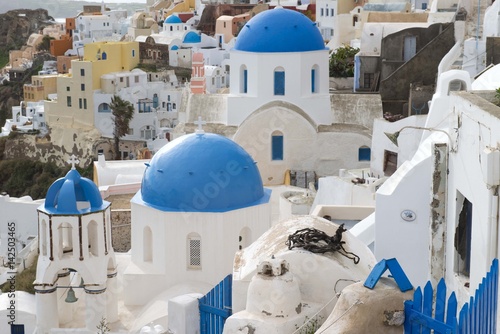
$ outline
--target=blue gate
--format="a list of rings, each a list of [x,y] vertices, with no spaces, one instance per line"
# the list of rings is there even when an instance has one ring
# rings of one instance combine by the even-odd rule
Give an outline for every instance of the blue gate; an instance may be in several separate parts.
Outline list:
[[[11,324],[11,334],[25,334],[25,329],[23,324]]]
[[[490,271],[484,278],[476,291],[475,296],[470,298],[470,301],[463,306],[459,314],[459,319],[457,319],[457,301],[454,291],[450,296],[446,302],[446,284],[442,278],[437,287],[435,302],[435,306],[433,308],[433,298],[434,292],[430,282],[426,283],[423,295],[420,286],[414,293],[414,297],[413,301],[406,301],[404,306],[405,312],[404,334],[421,334],[431,333],[431,329],[437,334],[488,334],[495,333],[496,329],[497,302],[498,284],[498,259],[494,259]]]
[[[232,313],[232,276],[231,274],[227,276],[205,296],[199,299],[200,321],[200,334],[222,334],[225,321]]]

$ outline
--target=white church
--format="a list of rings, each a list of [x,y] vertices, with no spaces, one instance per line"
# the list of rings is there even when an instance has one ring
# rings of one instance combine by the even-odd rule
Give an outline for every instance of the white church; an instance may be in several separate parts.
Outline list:
[[[192,124],[201,116],[211,126],[215,126],[247,150],[258,163],[264,184],[269,185],[283,184],[286,170],[314,171],[320,176],[336,174],[340,168],[347,166],[354,168],[369,168],[369,159],[359,159],[359,151],[370,151],[372,119],[380,117],[380,113],[366,110],[382,110],[377,108],[357,108],[367,102],[367,96],[359,96],[356,106],[349,110],[344,106],[335,108],[329,90],[329,55],[317,26],[303,14],[279,7],[257,14],[243,27],[236,40],[234,48],[230,50],[230,94],[188,95],[187,107],[180,110],[179,118],[181,125],[175,130],[179,136],[192,131]],[[328,146],[335,142],[335,151]]]
[[[288,235],[303,227],[317,228],[333,236],[337,225],[318,217],[293,218],[271,226],[271,189],[264,188],[257,163],[242,147],[224,136],[203,132],[200,122],[197,132],[176,139],[164,146],[146,165],[140,189],[131,200],[131,251],[115,255],[111,242],[110,203],[102,200],[96,184],[80,175],[76,169],[71,169],[65,177],[55,181],[48,191],[45,203],[38,208],[40,238],[36,282],[36,334],[57,332],[88,333],[93,332],[104,318],[114,331],[139,332],[154,322],[158,330],[167,328],[175,333],[196,333],[200,327],[199,299],[229,274],[234,276],[234,289],[228,291],[233,297],[235,319],[228,321],[227,333],[238,333],[239,324],[243,323],[265,329],[271,324],[265,315],[257,314],[262,302],[270,303],[265,310],[290,314],[277,322],[282,324],[281,334],[302,324],[318,311],[326,318],[335,305],[335,290],[324,292],[324,284],[332,285],[335,280],[347,279],[354,281],[365,278],[375,263],[373,255],[365,245],[349,234],[345,234],[346,248],[360,257],[359,264],[338,254],[317,255],[299,249],[289,250],[285,242]],[[278,285],[282,290],[293,276],[293,305],[265,297]],[[265,272],[269,265],[284,268],[267,278]],[[259,289],[257,281],[267,282]]]

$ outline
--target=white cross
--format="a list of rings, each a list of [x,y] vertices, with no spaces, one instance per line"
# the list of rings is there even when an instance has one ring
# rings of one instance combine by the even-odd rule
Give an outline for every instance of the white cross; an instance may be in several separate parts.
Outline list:
[[[75,155],[71,155],[69,160],[67,162],[72,165],[72,170],[76,169],[75,166],[75,164],[78,164],[80,162],[76,157]]]
[[[202,117],[200,115],[198,118],[198,121],[195,121],[194,124],[198,126],[198,127],[195,132],[197,134],[204,134],[205,132],[202,126],[206,124],[206,122],[204,121],[202,121]]]

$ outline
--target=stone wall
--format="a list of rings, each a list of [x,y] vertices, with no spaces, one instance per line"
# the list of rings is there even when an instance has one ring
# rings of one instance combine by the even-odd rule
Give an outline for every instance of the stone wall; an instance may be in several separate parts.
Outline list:
[[[128,252],[131,248],[131,209],[115,209],[111,211],[112,235],[112,242],[113,248],[115,252]]]
[[[339,90],[352,90],[354,86],[354,79],[353,77],[343,78],[338,78],[330,77],[329,80],[329,87],[330,89]]]
[[[434,31],[440,34],[416,53],[417,54],[385,79],[381,77],[380,88],[380,92],[384,105],[384,111],[400,114],[403,113],[403,106],[407,101],[409,97],[410,87],[410,83],[420,82],[424,85],[433,85],[436,81],[437,69],[441,60],[449,51],[455,43],[453,25],[441,25],[442,30]],[[403,37],[406,31],[398,33]],[[384,46],[389,40],[384,39],[383,44]],[[399,42],[403,41],[400,38]]]
[[[331,94],[330,97],[332,113],[333,113],[333,123],[360,125],[365,127],[371,130],[373,127],[373,123],[374,119],[382,117],[382,102],[379,94]]]

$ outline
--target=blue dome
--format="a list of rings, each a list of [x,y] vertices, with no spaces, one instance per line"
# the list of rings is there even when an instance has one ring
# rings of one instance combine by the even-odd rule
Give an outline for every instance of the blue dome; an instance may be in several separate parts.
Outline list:
[[[184,38],[183,43],[200,43],[201,41],[201,36],[196,33],[196,32],[191,31],[187,33]]]
[[[238,36],[233,50],[252,52],[302,52],[324,50],[325,46],[324,42],[319,30],[314,22],[301,13],[291,10],[276,7],[275,9],[265,11],[258,14],[254,17],[243,27]]]
[[[82,177],[76,169],[72,169],[67,173],[65,177],[57,180],[51,185],[47,192],[45,202],[42,209],[48,213],[53,214],[80,214],[101,211],[109,206],[109,202],[103,201],[98,188],[91,180]]]
[[[269,190],[264,190],[260,174],[255,162],[245,150],[233,141],[220,135],[206,133],[201,135],[195,134],[185,135],[167,144],[153,156],[144,173],[141,189],[134,197],[133,201],[164,211],[209,212],[223,212],[269,202]]]
[[[174,45],[170,48],[172,51],[177,50],[180,48],[176,45]]]
[[[165,19],[164,23],[169,24],[175,24],[182,23],[182,20],[176,15],[170,15]]]

